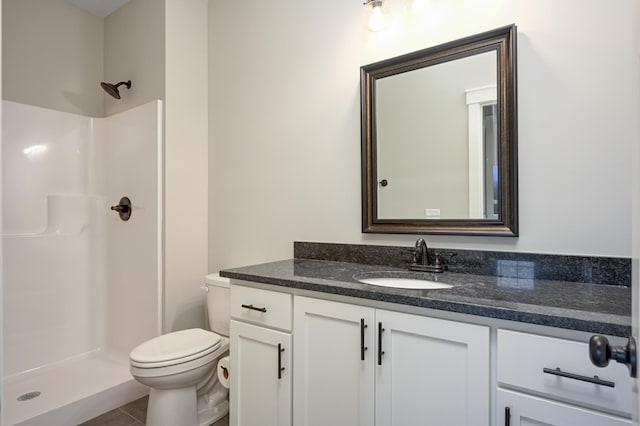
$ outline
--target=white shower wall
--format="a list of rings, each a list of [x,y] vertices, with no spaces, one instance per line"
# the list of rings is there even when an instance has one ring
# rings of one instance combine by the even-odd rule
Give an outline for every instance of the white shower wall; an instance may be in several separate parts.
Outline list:
[[[29,106],[3,100],[3,198],[4,298],[3,302],[4,374],[10,375],[63,360],[74,355],[89,351],[99,346],[100,335],[95,333],[99,312],[94,307],[99,298],[102,276],[91,277],[93,263],[100,260],[92,248],[99,245],[104,236],[97,227],[91,228],[90,211],[97,204],[96,193],[89,189],[89,164],[93,154],[91,118]]]
[[[162,116],[161,101],[155,101],[109,117],[104,120],[106,144],[104,163],[106,180],[103,184],[109,202],[116,203],[123,196],[128,196],[133,204],[133,213],[129,221],[123,223],[115,213],[107,216],[107,253],[106,274],[109,284],[107,288],[106,337],[107,347],[128,354],[133,347],[146,340],[161,333],[161,308],[162,304],[161,279],[161,242],[162,212],[159,186],[162,181],[162,161],[161,154]]]
[[[65,384],[40,384],[40,388],[57,388],[54,406],[47,406],[44,393],[31,406],[16,404],[10,389],[23,389],[21,377],[33,382],[35,372],[67,367],[76,359],[84,363],[90,356],[121,361],[122,370],[117,383],[109,384],[101,378],[96,380],[95,393],[103,392],[111,386],[121,386],[129,380],[127,354],[135,345],[159,334],[161,311],[161,178],[162,102],[155,101],[106,118],[92,118],[6,101],[2,101],[2,178],[4,289],[2,304],[3,344],[4,420],[10,424],[68,405],[78,398],[77,389],[84,388],[82,398],[89,397],[91,376],[78,377],[81,386],[65,373]],[[108,207],[117,204],[121,196],[128,196],[134,205],[131,219],[125,223]],[[68,388],[76,394],[67,400],[59,396]],[[101,401],[100,408],[110,404]]]

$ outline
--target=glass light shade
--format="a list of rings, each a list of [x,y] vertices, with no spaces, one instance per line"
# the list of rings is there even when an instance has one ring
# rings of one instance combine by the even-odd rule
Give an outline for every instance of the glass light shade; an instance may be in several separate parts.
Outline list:
[[[382,9],[383,2],[380,0],[375,0],[368,3],[371,5],[371,9],[368,22],[368,26],[371,31],[379,31],[385,28],[386,24],[386,18]]]

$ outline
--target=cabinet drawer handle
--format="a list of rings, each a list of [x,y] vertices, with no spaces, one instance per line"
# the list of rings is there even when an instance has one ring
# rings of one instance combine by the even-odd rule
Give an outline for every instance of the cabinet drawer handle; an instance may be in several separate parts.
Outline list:
[[[368,326],[364,323],[364,318],[361,318],[360,323],[360,341],[361,345],[360,352],[361,360],[365,360],[365,352],[368,348],[365,345],[365,330]]]
[[[543,368],[544,373],[577,380],[591,383],[613,388],[615,387],[615,382],[600,379],[597,375],[593,377],[590,377],[567,372],[562,371],[560,368],[553,369],[549,368]]]
[[[382,365],[382,356],[385,352],[382,349],[382,335],[385,330],[382,326],[382,322],[378,322],[378,365]]]
[[[284,369],[286,368],[282,367],[282,351],[283,353],[285,349],[281,346],[283,345],[279,343],[278,346],[278,379],[281,379],[282,377],[282,371],[286,370]]]
[[[511,415],[510,407],[506,406],[508,407],[505,407],[505,426],[510,426],[511,422],[510,423]]]
[[[244,308],[261,312],[266,313],[267,311],[266,307],[259,308],[252,305],[252,304],[250,305],[242,304],[241,307]]]

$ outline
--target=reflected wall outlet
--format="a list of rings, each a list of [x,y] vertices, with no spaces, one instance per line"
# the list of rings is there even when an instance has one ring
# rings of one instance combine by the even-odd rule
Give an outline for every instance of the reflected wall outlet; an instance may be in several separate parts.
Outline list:
[[[440,215],[440,209],[425,209],[425,213],[426,217],[439,217]]]

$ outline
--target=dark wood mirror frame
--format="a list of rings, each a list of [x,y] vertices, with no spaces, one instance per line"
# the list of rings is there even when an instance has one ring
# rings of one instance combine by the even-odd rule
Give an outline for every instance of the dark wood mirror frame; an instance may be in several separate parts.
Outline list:
[[[514,24],[361,67],[361,81],[362,207],[362,232],[367,233],[477,235],[502,236],[518,236],[517,165],[517,85],[516,28]],[[375,83],[377,79],[490,51],[497,52],[497,83],[499,172],[498,181],[500,196],[499,219],[378,219],[376,166],[377,162],[376,148]]]

